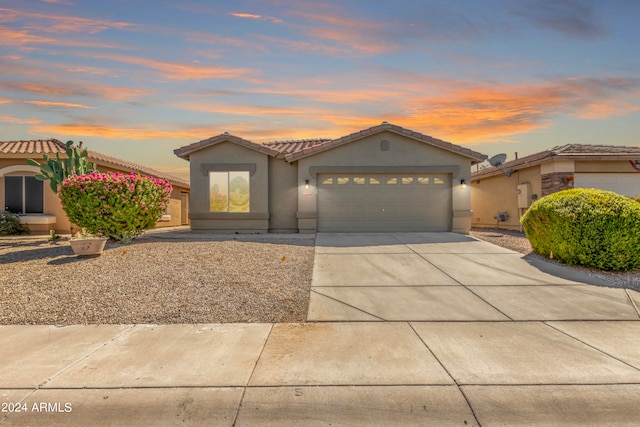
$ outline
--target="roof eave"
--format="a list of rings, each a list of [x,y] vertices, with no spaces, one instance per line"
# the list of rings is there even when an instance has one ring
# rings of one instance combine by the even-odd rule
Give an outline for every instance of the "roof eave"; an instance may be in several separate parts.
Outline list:
[[[640,154],[628,153],[621,154],[619,153],[572,153],[556,154],[551,152],[546,156],[530,161],[524,161],[516,160],[503,164],[504,169],[516,171],[546,163],[565,160],[592,161],[596,160],[601,161],[623,161],[640,160]],[[472,172],[472,179],[483,179],[499,175],[503,173],[501,169],[494,167],[490,167],[476,172]]]

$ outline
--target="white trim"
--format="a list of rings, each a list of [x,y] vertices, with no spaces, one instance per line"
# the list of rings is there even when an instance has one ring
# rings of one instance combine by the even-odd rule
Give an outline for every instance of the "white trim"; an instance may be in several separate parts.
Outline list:
[[[40,173],[40,168],[34,166],[28,165],[24,164],[26,165],[13,165],[5,167],[0,169],[0,177],[4,177],[7,174],[15,172],[31,172]]]

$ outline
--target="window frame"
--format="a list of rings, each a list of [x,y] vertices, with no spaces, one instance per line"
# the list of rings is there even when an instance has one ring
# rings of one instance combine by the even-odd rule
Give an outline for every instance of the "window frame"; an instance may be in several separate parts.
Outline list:
[[[45,198],[44,183],[34,178],[36,176],[29,175],[5,175],[4,177],[3,210],[12,212],[18,215],[40,214],[44,214],[45,210]],[[21,198],[20,203],[20,212],[14,212],[9,210],[7,204],[8,182],[8,177],[10,182],[12,178],[20,178],[20,194]],[[29,197],[27,190],[27,179],[31,179],[33,184],[38,184],[38,195],[40,200],[36,200],[32,197]],[[33,211],[31,209],[27,209],[32,202],[37,201],[38,209]]]
[[[208,187],[209,201],[209,213],[221,213],[234,214],[251,213],[251,171],[247,170],[227,170],[225,171],[219,170],[209,172],[209,183]],[[246,204],[246,208],[242,205],[240,210],[236,209],[232,209],[231,186],[232,181],[239,177],[245,180],[247,185]],[[224,192],[218,192],[218,194],[222,194],[226,199],[226,209],[214,210],[212,198],[214,185],[216,185],[214,178],[216,174],[220,176],[226,175],[226,187]],[[219,178],[217,184],[221,184],[220,179]]]

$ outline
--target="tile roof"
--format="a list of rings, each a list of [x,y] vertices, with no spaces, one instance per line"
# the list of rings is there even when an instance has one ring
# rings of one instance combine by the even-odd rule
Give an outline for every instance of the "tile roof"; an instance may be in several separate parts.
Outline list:
[[[0,154],[17,154],[22,155],[27,154],[34,155],[51,154],[55,155],[57,153],[64,154],[66,151],[66,144],[56,139],[49,139],[45,140],[30,140],[8,141],[0,141]],[[189,188],[189,182],[165,173],[140,165],[100,153],[88,149],[88,157],[90,162],[128,172],[136,172],[145,174],[168,180],[171,184],[187,188]]]
[[[556,158],[561,159],[584,160],[592,160],[596,158],[603,160],[640,160],[640,146],[621,146],[601,145],[579,144],[567,144],[562,146],[558,146],[534,154],[509,161],[503,164],[504,169],[514,171],[550,161]],[[489,167],[472,173],[472,179],[479,179],[501,174],[502,172],[498,167]]]
[[[170,182],[172,185],[186,188],[190,188],[190,185],[188,181],[151,168],[110,156],[90,150],[88,150],[88,157],[91,162],[104,166],[111,167],[115,169],[145,174],[145,175],[149,175],[164,179]]]
[[[304,139],[300,140],[276,141],[262,144],[274,150],[278,151],[279,155],[286,155],[312,148],[330,140],[328,139]]]
[[[191,153],[224,141],[230,142],[274,156],[281,156],[290,162],[348,143],[385,131],[389,131],[407,137],[471,158],[476,163],[484,160],[488,157],[481,153],[398,126],[383,122],[382,124],[336,139],[309,139],[286,141],[278,141],[258,144],[226,133],[176,149],[174,152],[178,157],[188,160]]]
[[[65,153],[65,144],[58,140],[54,139],[49,139],[47,140],[29,140],[7,141],[0,141],[0,153],[7,154],[36,154]]]

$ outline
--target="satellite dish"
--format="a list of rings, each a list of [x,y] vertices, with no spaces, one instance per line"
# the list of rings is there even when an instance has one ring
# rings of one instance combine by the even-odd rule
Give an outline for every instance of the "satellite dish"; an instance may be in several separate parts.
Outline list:
[[[503,153],[502,153],[495,155],[489,159],[489,163],[493,166],[495,167],[499,167],[503,164],[506,159],[507,155]]]
[[[491,157],[488,162],[493,166],[498,168],[508,177],[512,176],[513,170],[506,170],[503,166],[504,163],[507,157],[507,155],[503,153],[501,153]]]

